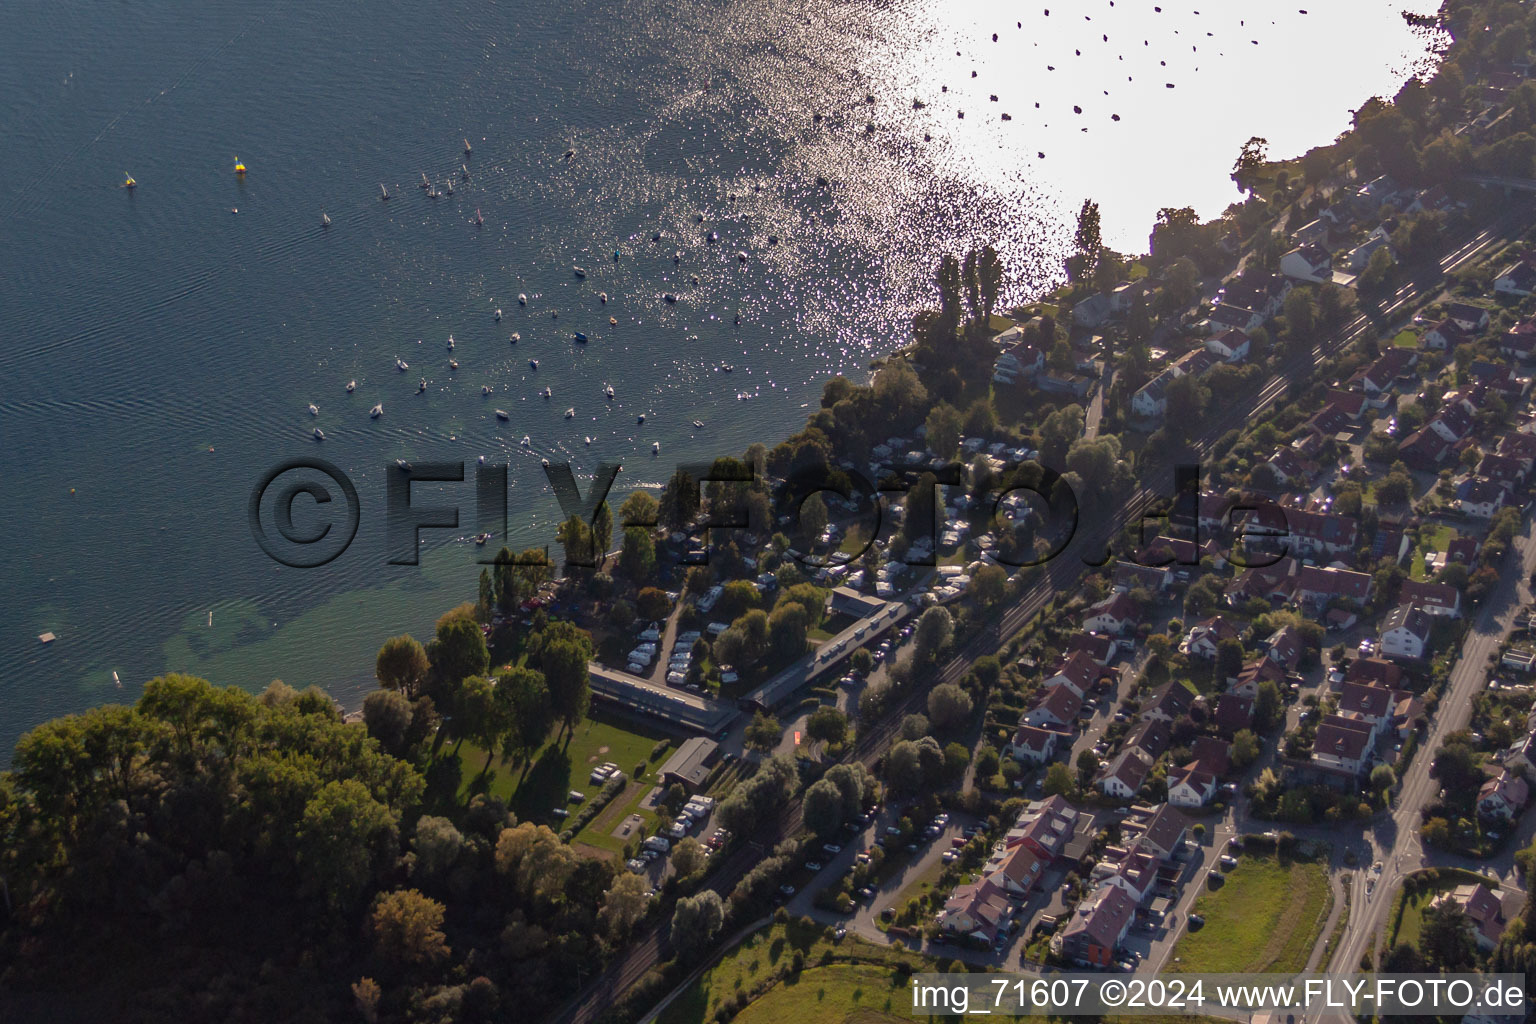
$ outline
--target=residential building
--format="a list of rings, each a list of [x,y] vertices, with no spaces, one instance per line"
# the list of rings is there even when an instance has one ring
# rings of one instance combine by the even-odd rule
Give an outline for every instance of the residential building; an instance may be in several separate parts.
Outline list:
[[[1061,950],[1063,955],[1073,960],[1096,966],[1104,966],[1111,963],[1132,922],[1136,904],[1132,897],[1117,886],[1104,886],[1090,893],[1077,907],[1062,933]]]

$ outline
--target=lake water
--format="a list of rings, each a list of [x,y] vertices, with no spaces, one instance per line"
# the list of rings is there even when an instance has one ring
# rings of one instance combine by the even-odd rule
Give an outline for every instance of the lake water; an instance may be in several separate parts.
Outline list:
[[[1052,280],[1083,197],[1101,202],[1109,244],[1139,252],[1158,207],[1190,205],[1211,216],[1237,197],[1227,176],[1241,142],[1257,133],[1286,155],[1333,138],[1360,103],[1431,63],[1434,40],[1408,30],[1396,1],[1338,0],[1313,13],[1259,0],[1212,5],[1082,2],[1049,10],[1002,3],[634,2],[377,4],[20,2],[0,10],[0,486],[9,533],[0,555],[0,764],[21,732],[43,719],[136,692],[151,675],[174,668],[249,687],[319,684],[353,705],[371,682],[372,653],[388,634],[427,631],[439,611],[475,593],[474,547],[437,533],[419,568],[386,566],[382,493],[395,458],[510,461],[514,546],[552,543],[557,513],[538,460],[623,461],[617,491],[665,479],[675,463],[774,442],[797,427],[830,373],[862,374],[870,359],[901,342],[940,251],[993,240],[1006,255],[1015,298]],[[258,551],[247,526],[246,500],[261,474],[283,460],[317,454],[339,465],[359,488],[362,526],[349,551],[321,569],[285,569]],[[473,526],[473,486],[457,487],[465,530]],[[454,195],[431,200],[416,185],[423,172]]]

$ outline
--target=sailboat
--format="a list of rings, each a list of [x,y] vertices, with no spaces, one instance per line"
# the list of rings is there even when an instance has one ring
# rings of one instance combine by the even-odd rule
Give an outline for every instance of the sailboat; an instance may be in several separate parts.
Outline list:
[[[234,173],[239,177],[243,177],[246,173],[246,166],[236,157],[234,168]]]
[[[369,412],[370,417],[375,419],[381,417],[383,413],[382,403],[378,403]]]
[[[323,212],[322,211],[322,227],[330,227],[332,222],[327,213]]]
[[[121,187],[125,189],[131,190],[136,187],[136,180],[125,172],[125,179]]]
[[[388,201],[391,197],[383,183],[380,183],[379,186],[381,195],[380,197],[382,201]]]
[[[463,141],[464,147],[464,152],[466,157],[472,154],[472,148],[466,137]]]
[[[474,219],[475,226],[479,227],[483,225],[483,217],[479,208],[477,208],[475,220]],[[451,185],[450,187],[450,193],[451,191]]]
[[[120,680],[118,672],[114,670],[112,673],[113,684],[118,689],[122,689],[123,685]]]

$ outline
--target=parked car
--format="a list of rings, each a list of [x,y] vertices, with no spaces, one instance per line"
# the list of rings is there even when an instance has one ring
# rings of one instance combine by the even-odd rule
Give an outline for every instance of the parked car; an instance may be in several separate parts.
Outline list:
[[[829,842],[824,844],[823,849],[829,856],[834,856],[842,852],[842,846],[838,844]]]

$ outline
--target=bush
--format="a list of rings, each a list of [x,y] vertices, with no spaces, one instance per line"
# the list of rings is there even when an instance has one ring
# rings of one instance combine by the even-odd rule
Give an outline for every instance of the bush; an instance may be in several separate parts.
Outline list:
[[[649,760],[653,762],[658,760],[666,754],[671,745],[671,740],[664,739],[657,742],[653,747],[650,753]]]
[[[561,841],[569,843],[575,835],[580,833],[626,786],[629,780],[621,771],[608,780],[596,796],[588,801],[574,817],[568,820],[566,827],[560,834]]]

